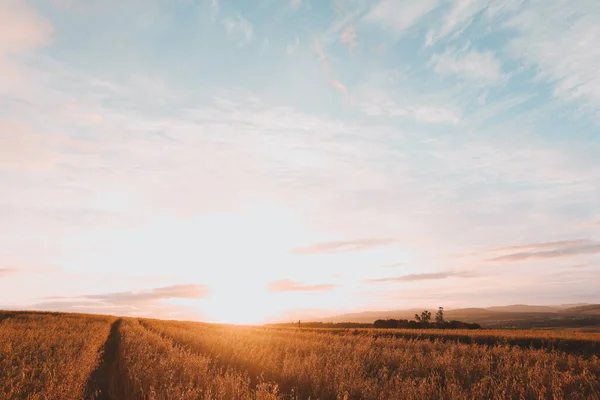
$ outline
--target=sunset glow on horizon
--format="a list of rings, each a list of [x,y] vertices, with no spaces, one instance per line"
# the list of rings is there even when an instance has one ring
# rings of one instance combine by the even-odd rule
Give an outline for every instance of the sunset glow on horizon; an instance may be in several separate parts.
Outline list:
[[[0,13],[0,308],[68,311],[246,324],[317,319],[350,312],[444,306],[448,309],[513,304],[550,305],[599,302],[600,261],[600,3],[586,1],[498,0],[328,0],[150,0],[94,1],[72,0],[1,0]]]

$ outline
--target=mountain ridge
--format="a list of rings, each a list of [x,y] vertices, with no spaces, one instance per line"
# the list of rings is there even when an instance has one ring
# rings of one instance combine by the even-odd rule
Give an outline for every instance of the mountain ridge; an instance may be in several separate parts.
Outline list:
[[[600,304],[583,303],[585,304],[567,305],[533,305],[519,304],[481,308],[474,307],[470,308],[444,309],[445,320],[455,320],[478,323],[486,327],[494,327],[511,328],[518,327],[525,328],[529,326],[546,328],[555,326],[582,327],[596,326],[600,327]],[[352,313],[347,313],[324,318],[315,319],[315,321],[339,323],[344,322],[372,323],[378,319],[404,319],[413,320],[416,313],[420,314],[423,310],[427,310],[434,314],[438,309],[424,308],[412,308],[401,310],[367,311]]]

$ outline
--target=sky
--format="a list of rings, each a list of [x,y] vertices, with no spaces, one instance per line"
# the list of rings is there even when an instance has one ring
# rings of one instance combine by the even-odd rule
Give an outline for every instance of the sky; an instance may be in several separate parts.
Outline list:
[[[348,312],[443,306],[448,309],[513,304],[600,303],[600,3],[596,0],[64,0],[0,0],[0,290],[0,308],[73,311],[241,323],[318,318]]]

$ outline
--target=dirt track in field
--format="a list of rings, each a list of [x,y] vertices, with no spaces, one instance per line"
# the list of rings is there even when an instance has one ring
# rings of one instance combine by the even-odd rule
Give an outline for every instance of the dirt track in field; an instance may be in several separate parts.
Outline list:
[[[115,385],[118,353],[120,337],[119,330],[122,320],[118,318],[112,325],[107,340],[104,344],[101,351],[102,353],[100,362],[96,370],[91,374],[86,386],[86,390],[85,399],[94,400],[118,400],[113,392]]]

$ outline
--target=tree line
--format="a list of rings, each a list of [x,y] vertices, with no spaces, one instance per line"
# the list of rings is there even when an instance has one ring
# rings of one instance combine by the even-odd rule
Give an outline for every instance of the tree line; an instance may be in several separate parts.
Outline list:
[[[399,328],[422,329],[436,328],[437,329],[481,329],[480,325],[476,323],[469,323],[455,320],[447,321],[444,318],[444,311],[443,307],[439,307],[434,319],[432,322],[432,315],[430,311],[425,310],[420,314],[415,314],[414,320],[400,319],[380,319],[375,321],[373,325],[374,328]]]
[[[374,323],[334,322],[298,322],[266,324],[272,326],[289,327],[293,326],[305,328],[338,328],[342,329],[349,328],[399,328],[422,329],[429,329],[433,328],[440,329],[481,329],[480,325],[476,323],[469,323],[455,320],[447,321],[444,318],[444,311],[443,307],[439,307],[432,322],[432,313],[426,310],[419,314],[415,314],[414,320],[400,319],[378,319]]]

